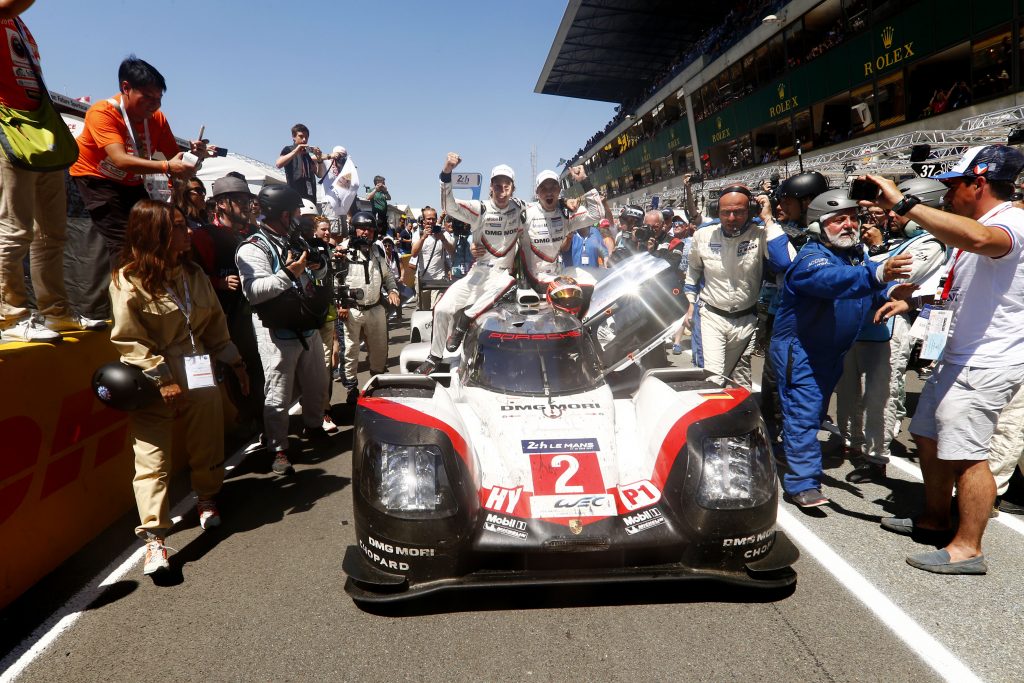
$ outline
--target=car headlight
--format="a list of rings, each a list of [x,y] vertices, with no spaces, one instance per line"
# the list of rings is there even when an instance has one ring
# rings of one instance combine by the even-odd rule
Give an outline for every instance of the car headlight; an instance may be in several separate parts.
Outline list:
[[[413,446],[384,443],[369,443],[366,448],[366,490],[372,504],[390,514],[412,513],[412,517],[442,517],[454,513],[456,509],[455,499],[446,472],[441,451],[436,445],[417,445]]]
[[[703,461],[701,478],[698,493],[698,503],[706,509],[742,509],[755,507],[767,503],[776,489],[774,465],[766,436],[761,428],[739,436],[703,438]]]

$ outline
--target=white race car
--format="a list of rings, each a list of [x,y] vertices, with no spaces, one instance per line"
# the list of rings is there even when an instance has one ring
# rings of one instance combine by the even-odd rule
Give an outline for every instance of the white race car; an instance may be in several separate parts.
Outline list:
[[[357,405],[353,454],[354,519],[357,543],[345,552],[346,591],[359,602],[392,601],[457,587],[702,578],[778,589],[794,584],[797,549],[775,526],[778,490],[767,434],[755,401],[748,391],[698,369],[665,368],[618,373],[663,339],[665,329],[686,311],[678,271],[662,259],[643,254],[632,259],[596,286],[588,315],[582,319],[548,308],[502,305],[478,318],[448,374],[375,376],[364,389]]]

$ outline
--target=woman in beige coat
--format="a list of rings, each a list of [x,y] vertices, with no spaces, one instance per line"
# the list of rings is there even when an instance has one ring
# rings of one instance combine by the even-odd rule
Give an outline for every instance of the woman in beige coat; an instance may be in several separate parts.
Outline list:
[[[219,360],[232,366],[244,393],[248,393],[248,378],[240,354],[230,339],[222,309],[207,276],[190,259],[190,230],[181,211],[161,202],[143,200],[136,204],[129,215],[122,268],[113,273],[110,289],[114,319],[111,340],[120,352],[122,362],[137,366],[158,386],[162,400],[131,414],[131,423],[135,461],[134,491],[141,522],[135,532],[148,543],[144,571],[146,575],[169,569],[164,538],[172,525],[168,495],[174,425],[178,418],[184,421],[185,443],[200,523],[205,530],[221,522],[214,500],[221,487],[224,475],[223,422],[220,394],[212,377],[212,360]]]

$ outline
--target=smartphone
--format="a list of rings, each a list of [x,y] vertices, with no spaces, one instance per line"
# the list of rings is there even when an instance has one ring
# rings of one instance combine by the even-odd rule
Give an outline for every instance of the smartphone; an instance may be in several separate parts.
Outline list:
[[[879,193],[879,187],[869,180],[854,179],[850,186],[848,195],[849,199],[861,201],[875,201]]]
[[[228,149],[223,147],[217,147],[214,152],[214,155],[218,157],[226,157],[227,153],[228,153]]]

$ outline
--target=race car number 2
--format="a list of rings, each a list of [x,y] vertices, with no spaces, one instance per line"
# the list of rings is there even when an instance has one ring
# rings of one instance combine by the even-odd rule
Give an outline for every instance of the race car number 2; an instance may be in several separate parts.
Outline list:
[[[588,494],[604,493],[605,489],[596,453],[530,453],[534,495]]]

